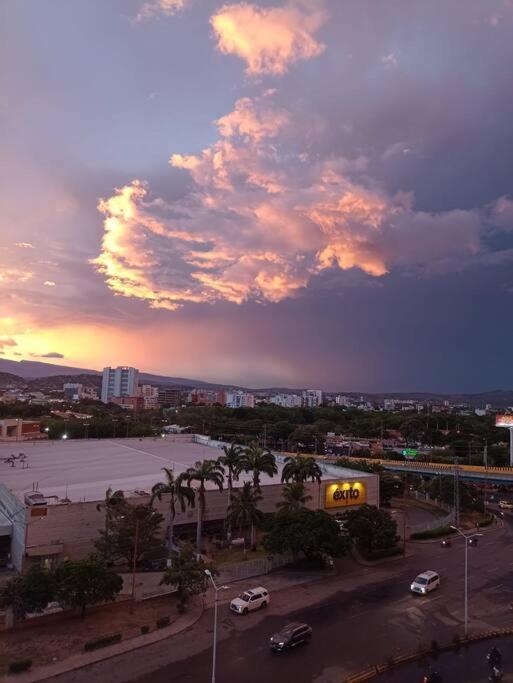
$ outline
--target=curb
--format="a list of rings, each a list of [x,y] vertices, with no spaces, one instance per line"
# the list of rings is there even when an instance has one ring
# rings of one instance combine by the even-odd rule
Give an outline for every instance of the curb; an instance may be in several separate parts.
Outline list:
[[[203,615],[205,607],[204,600],[200,599],[196,602],[199,603],[199,609],[193,620],[188,623],[182,628],[176,629],[176,623],[166,628],[156,630],[151,633],[126,639],[120,643],[89,654],[77,654],[61,661],[40,666],[20,674],[7,674],[0,677],[1,683],[35,683],[46,680],[104,661],[167,639],[184,632],[193,627]],[[83,661],[86,657],[88,661]]]
[[[374,678],[378,675],[390,671],[399,665],[416,661],[430,655],[466,646],[474,642],[483,641],[489,639],[513,635],[513,627],[503,627],[505,628],[488,631],[478,633],[454,643],[447,644],[434,649],[427,649],[390,658],[388,662],[380,665],[376,665],[368,669],[352,675],[347,678],[343,679],[342,683],[363,683]]]

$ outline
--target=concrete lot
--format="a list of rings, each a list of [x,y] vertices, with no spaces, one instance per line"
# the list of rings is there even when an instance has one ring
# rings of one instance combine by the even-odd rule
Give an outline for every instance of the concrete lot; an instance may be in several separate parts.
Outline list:
[[[161,480],[163,467],[171,467],[179,474],[197,461],[217,458],[221,453],[220,449],[195,443],[182,437],[169,436],[163,438],[50,441],[0,444],[0,481],[17,494],[24,493],[37,488],[47,496],[56,496],[61,499],[66,497],[74,502],[84,502],[102,500],[108,486],[126,491],[150,491],[155,482]],[[26,457],[26,467],[19,462],[13,468],[2,460],[7,457],[22,452]],[[324,479],[354,477],[356,472],[339,468],[335,475],[325,475]],[[264,475],[260,476],[262,485],[279,483],[282,465],[278,465],[278,475],[272,479]],[[251,473],[241,475],[238,485],[251,478]],[[207,488],[214,488],[207,482]]]

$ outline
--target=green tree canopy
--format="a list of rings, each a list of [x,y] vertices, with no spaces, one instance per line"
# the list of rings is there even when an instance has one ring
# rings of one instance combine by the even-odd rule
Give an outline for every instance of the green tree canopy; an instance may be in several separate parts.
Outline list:
[[[14,624],[24,619],[28,612],[40,612],[54,599],[55,583],[53,575],[47,570],[38,565],[32,565],[25,574],[14,577],[0,586],[0,609],[12,608]]]
[[[341,534],[337,523],[331,516],[322,510],[314,511],[304,508],[297,511],[275,515],[271,528],[264,541],[265,548],[271,553],[277,553],[290,552],[295,556],[302,554],[308,559],[316,559],[326,554],[338,557],[344,554],[347,549],[347,541]]]
[[[123,582],[121,577],[108,568],[103,561],[93,555],[85,559],[76,561],[67,561],[59,565],[55,571],[56,598],[62,605],[80,609],[81,617],[84,618],[88,606],[104,602],[113,601],[122,589]]]
[[[205,563],[202,558],[198,558],[191,544],[186,543],[181,545],[179,553],[173,561],[172,566],[165,571],[161,583],[167,585],[176,587],[179,603],[183,608],[190,598],[190,597],[205,591],[208,579],[205,573],[205,569],[209,569],[214,576],[217,572],[210,563]]]
[[[285,484],[282,488],[282,496],[283,500],[277,503],[280,513],[291,513],[296,512],[305,507],[306,503],[312,499],[312,496],[306,493],[305,487],[302,481]]]
[[[365,551],[370,552],[392,548],[397,545],[398,540],[396,523],[388,512],[379,508],[365,504],[357,509],[346,512],[344,516],[347,532],[356,544]]]
[[[166,548],[160,536],[160,528],[164,519],[162,515],[147,505],[127,505],[117,506],[111,511],[108,531],[100,530],[100,537],[94,544],[101,557],[116,564],[126,564],[131,568],[135,559],[137,567],[147,566],[153,561],[166,557]]]

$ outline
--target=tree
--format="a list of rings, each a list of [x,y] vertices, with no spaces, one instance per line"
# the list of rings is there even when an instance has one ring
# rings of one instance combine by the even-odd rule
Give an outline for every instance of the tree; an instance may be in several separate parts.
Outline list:
[[[402,496],[404,489],[404,481],[398,476],[384,471],[380,473],[380,499],[381,505],[389,505],[390,501],[393,497],[398,497]]]
[[[321,469],[314,458],[310,457],[292,456],[293,457],[288,456],[285,460],[281,479],[282,483],[292,480],[295,482],[305,482],[310,479],[312,482],[316,481],[320,484],[322,477],[322,473]]]
[[[454,476],[436,476],[429,482],[428,491],[430,497],[438,499],[447,506],[454,507],[455,503]],[[461,511],[474,511],[472,510],[482,511],[483,507],[482,494],[477,487],[460,479],[458,483],[459,493],[459,506]]]
[[[166,481],[155,484],[152,488],[152,493],[150,501],[151,506],[155,499],[161,500],[163,495],[169,495],[169,511],[168,518],[167,539],[168,557],[171,557],[173,546],[173,535],[174,521],[176,514],[176,502],[180,505],[181,511],[184,512],[187,506],[194,507],[195,503],[195,495],[193,490],[188,486],[184,485],[184,478],[182,474],[175,477],[173,470],[168,468],[161,468],[166,477]]]
[[[256,548],[255,535],[255,527],[259,525],[262,521],[264,516],[261,510],[258,509],[258,503],[263,499],[258,489],[255,489],[250,482],[245,482],[241,489],[234,491],[227,510],[227,519],[230,525],[241,530],[245,537],[247,529],[250,528],[250,541],[252,549]]]
[[[304,484],[300,481],[283,485],[282,494],[283,500],[276,505],[281,513],[287,513],[296,512],[304,508],[307,502],[312,499],[312,496],[306,493]]]
[[[191,544],[187,543],[181,546],[178,554],[174,560],[172,566],[166,570],[160,583],[176,587],[179,604],[179,609],[183,610],[190,597],[205,591],[208,580],[204,570],[209,569],[214,576],[217,572],[211,564],[205,563],[201,557],[198,558]]]
[[[278,472],[275,457],[269,450],[261,448],[254,442],[244,449],[241,458],[241,470],[253,473],[253,485],[255,489],[261,490],[260,483],[260,474],[266,474],[271,477]]]
[[[14,625],[18,623],[24,619],[28,612],[41,612],[54,597],[55,587],[54,579],[51,573],[39,565],[32,565],[24,575],[14,577],[2,585],[0,589],[0,609],[12,609]]]
[[[99,603],[113,601],[120,592],[123,585],[123,579],[107,567],[103,561],[93,556],[81,560],[64,562],[55,569],[56,597],[61,604],[72,608],[80,608],[81,618],[85,617],[87,607]]]
[[[197,553],[201,553],[202,539],[202,530],[205,507],[205,484],[208,482],[213,483],[222,492],[224,480],[224,470],[221,464],[215,460],[205,460],[203,461],[197,461],[194,466],[187,469],[184,474],[184,479],[190,488],[194,481],[199,483],[197,494],[199,504],[198,508],[196,542]]]
[[[112,513],[115,509],[127,504],[123,491],[119,490],[113,491],[111,487],[109,486],[105,493],[105,497],[104,501],[96,505],[96,509],[99,511],[105,510],[105,525],[104,527],[106,538],[109,534],[109,526]],[[109,561],[108,552],[108,548],[106,548],[106,561]]]
[[[343,555],[347,549],[347,541],[340,533],[339,527],[334,518],[322,510],[312,511],[304,508],[298,511],[275,515],[271,528],[264,541],[265,548],[272,553],[290,552],[295,556],[302,554],[309,560],[318,559],[325,553],[337,557]]]
[[[398,539],[396,523],[387,511],[365,504],[359,508],[345,513],[344,517],[348,534],[354,540],[358,547],[369,553],[381,550],[385,550],[396,546]]]
[[[218,462],[226,469],[226,477],[229,499],[231,499],[233,490],[233,482],[238,481],[240,472],[241,456],[242,448],[234,443],[229,446],[224,446],[223,448],[224,454],[218,458]]]
[[[108,558],[115,563],[126,563],[131,569],[135,560],[136,567],[148,565],[152,561],[162,559],[166,554],[166,547],[160,537],[160,528],[164,519],[162,515],[148,506],[142,505],[134,506],[127,504],[121,507],[117,507],[112,511],[108,534],[104,531],[100,532],[100,537],[95,543],[96,549],[104,559]]]

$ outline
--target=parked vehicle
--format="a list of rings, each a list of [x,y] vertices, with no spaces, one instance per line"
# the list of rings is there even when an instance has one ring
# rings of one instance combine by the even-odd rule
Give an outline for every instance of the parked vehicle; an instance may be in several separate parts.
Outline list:
[[[230,608],[233,612],[244,615],[252,611],[259,609],[264,608],[269,604],[270,600],[269,592],[264,587],[256,587],[242,593],[230,602]]]
[[[500,500],[498,504],[499,506],[499,508],[503,509],[512,510],[513,508],[513,503],[510,502],[506,500]]]
[[[311,627],[304,623],[295,622],[287,625],[282,630],[275,634],[270,639],[270,647],[273,652],[280,652],[286,649],[292,648],[299,645],[308,643],[312,635],[312,631]]]
[[[450,547],[451,545],[451,540],[447,538],[441,541],[441,546],[444,547]]]
[[[418,594],[426,594],[439,587],[440,583],[440,578],[437,572],[429,570],[418,575],[411,584],[411,591]]]

